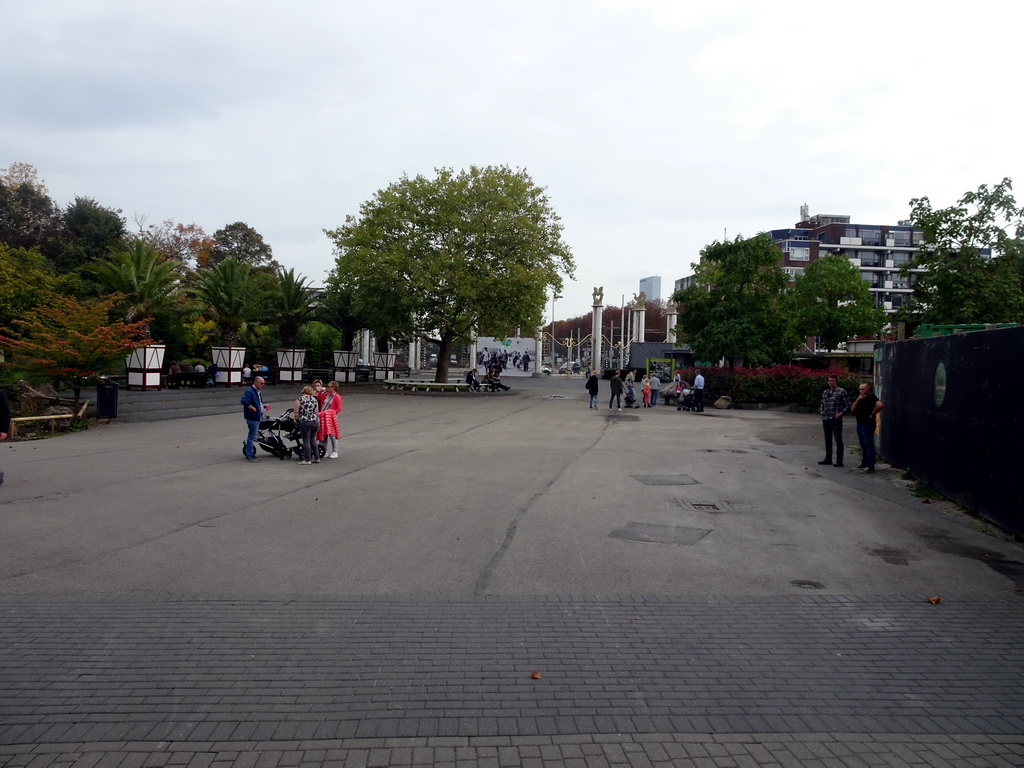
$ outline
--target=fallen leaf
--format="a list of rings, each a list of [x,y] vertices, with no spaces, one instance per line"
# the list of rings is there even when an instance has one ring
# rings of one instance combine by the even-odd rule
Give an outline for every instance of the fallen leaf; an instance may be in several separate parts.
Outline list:
[[[926,602],[928,602],[934,605],[938,604],[941,600],[941,596],[936,596],[932,597],[926,598]]]
[[[534,671],[531,676],[531,679],[541,679],[541,674],[540,676],[539,672]]]

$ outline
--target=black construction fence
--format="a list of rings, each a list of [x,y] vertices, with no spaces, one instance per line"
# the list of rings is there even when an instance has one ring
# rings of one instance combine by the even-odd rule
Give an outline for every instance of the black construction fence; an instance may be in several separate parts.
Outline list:
[[[906,469],[950,499],[1016,535],[1024,537],[1024,326],[888,343],[882,353],[879,394],[886,406],[881,415],[880,454],[895,467]]]

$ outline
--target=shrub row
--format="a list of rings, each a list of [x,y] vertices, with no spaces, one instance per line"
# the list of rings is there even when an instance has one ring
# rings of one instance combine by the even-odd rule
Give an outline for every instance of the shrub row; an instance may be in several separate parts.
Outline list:
[[[851,400],[855,398],[861,379],[847,371],[835,369],[813,370],[791,365],[778,365],[759,369],[704,367],[682,371],[684,378],[691,383],[698,369],[705,378],[705,403],[710,404],[723,395],[731,397],[734,402],[749,403],[775,403],[814,407],[820,403],[822,391],[826,388],[828,375],[837,375],[840,385],[850,394]]]

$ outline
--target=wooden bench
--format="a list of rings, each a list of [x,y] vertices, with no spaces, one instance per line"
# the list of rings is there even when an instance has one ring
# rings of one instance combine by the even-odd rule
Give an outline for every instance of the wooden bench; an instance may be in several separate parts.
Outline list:
[[[168,388],[195,387],[205,387],[209,377],[206,372],[199,373],[193,372],[180,372],[178,373],[170,373],[164,376],[164,386]]]

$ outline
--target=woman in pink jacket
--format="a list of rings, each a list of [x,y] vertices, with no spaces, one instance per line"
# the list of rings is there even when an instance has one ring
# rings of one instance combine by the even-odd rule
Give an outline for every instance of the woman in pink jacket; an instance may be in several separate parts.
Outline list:
[[[327,450],[326,458],[338,459],[337,440],[340,436],[338,425],[338,415],[342,409],[342,399],[338,391],[338,382],[330,381],[326,387],[318,380],[314,385],[320,406],[319,416],[320,420],[320,426],[317,436],[317,440],[324,444],[329,438],[330,446]]]

